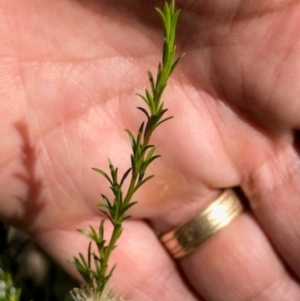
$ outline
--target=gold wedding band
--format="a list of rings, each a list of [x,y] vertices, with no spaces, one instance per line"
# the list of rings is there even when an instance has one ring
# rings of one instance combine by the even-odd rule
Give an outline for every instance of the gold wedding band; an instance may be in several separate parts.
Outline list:
[[[196,216],[187,222],[175,229],[161,236],[161,241],[174,258],[180,258],[185,256],[194,250],[194,249],[227,225],[243,211],[243,206],[237,194],[231,189],[225,189],[219,197],[210,204]]]

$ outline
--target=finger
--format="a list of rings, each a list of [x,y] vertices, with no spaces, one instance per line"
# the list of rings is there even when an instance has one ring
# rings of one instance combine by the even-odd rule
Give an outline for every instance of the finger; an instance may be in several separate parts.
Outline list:
[[[111,259],[110,264],[117,263],[116,269],[112,277],[111,284],[117,293],[131,300],[147,301],[152,300],[177,301],[202,301],[202,299],[195,297],[182,280],[173,261],[170,258],[162,247],[153,231],[144,222],[134,221],[129,221],[125,223],[125,229],[116,249]],[[74,227],[64,227],[59,229],[51,229],[36,234],[35,237],[39,244],[50,254],[67,270],[74,275],[76,269],[66,261],[81,253],[86,254],[88,242],[84,236],[76,232]],[[85,221],[76,227],[87,229],[89,224],[93,224],[96,229],[99,223],[98,217],[93,220]],[[109,224],[107,221],[105,230],[109,229]]]
[[[229,300],[234,301],[252,300],[277,301],[287,298],[287,300],[299,300],[300,296],[300,290],[298,284],[288,272],[272,247],[269,241],[256,222],[249,213],[243,213],[222,230],[205,242],[192,253],[185,258],[178,260],[186,276],[198,293],[209,301]]]
[[[285,148],[279,153],[270,157],[265,163],[253,172],[251,179],[245,186],[250,197],[252,209],[259,222],[280,254],[296,274],[300,277],[300,259],[299,255],[300,249],[300,164],[299,154],[290,146]]]
[[[181,264],[187,276],[199,293],[201,293],[207,300],[212,301],[226,300],[239,301],[247,300],[264,301],[299,300],[300,296],[300,291],[298,285],[287,272],[270,245],[267,239],[250,216],[245,214],[237,219],[225,229],[221,232],[217,234],[189,257],[183,260]]]
[[[246,112],[248,116],[253,117],[263,125],[273,130],[275,126],[290,126],[299,127],[299,103],[298,99],[299,91],[299,52],[298,31],[294,29],[299,27],[299,13],[300,7],[298,2],[290,8],[289,1],[281,1],[280,5],[275,4],[276,8],[274,12],[274,3],[279,1],[262,1],[256,2],[238,1],[228,4],[218,0],[208,4],[203,1],[182,1],[187,11],[183,10],[181,16],[184,32],[182,33],[186,55],[183,67],[189,82],[196,87],[202,86],[218,95],[217,98],[224,99],[236,109]],[[209,52],[210,69],[206,72],[199,72],[199,70],[208,70],[207,66],[208,62],[206,58]],[[281,104],[284,98],[285,106]]]

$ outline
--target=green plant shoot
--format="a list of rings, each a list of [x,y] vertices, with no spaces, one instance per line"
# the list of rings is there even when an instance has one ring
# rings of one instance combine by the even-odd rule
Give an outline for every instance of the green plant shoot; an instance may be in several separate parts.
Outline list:
[[[76,289],[72,291],[72,295],[75,300],[80,301],[92,297],[92,300],[106,300],[107,296],[106,286],[113,273],[115,266],[109,269],[109,259],[123,230],[123,221],[128,218],[128,210],[137,203],[131,200],[135,192],[145,183],[151,179],[155,175],[146,175],[147,169],[152,162],[160,156],[156,154],[157,147],[149,142],[155,129],[164,122],[172,118],[171,116],[166,116],[167,111],[162,100],[162,96],[172,73],[182,57],[175,58],[176,54],[175,37],[177,23],[179,11],[175,10],[175,4],[174,0],[170,4],[166,3],[163,10],[156,9],[162,21],[164,30],[164,38],[162,59],[158,66],[156,77],[148,70],[148,75],[150,88],[145,90],[145,94],[137,94],[146,104],[147,109],[140,107],[137,108],[145,115],[145,120],[140,126],[135,136],[129,129],[125,130],[128,135],[132,148],[131,161],[131,165],[125,173],[119,178],[118,170],[109,159],[109,174],[98,168],[92,168],[97,172],[107,179],[114,198],[110,199],[106,196],[102,194],[103,203],[98,204],[98,208],[107,218],[113,224],[113,231],[108,242],[104,238],[104,227],[105,219],[102,220],[97,230],[91,226],[89,230],[78,230],[91,240],[89,244],[86,257],[81,253],[71,261],[75,266],[83,278],[84,282],[81,289]],[[125,179],[129,184],[125,192],[123,186]],[[91,249],[94,244],[96,247],[96,253]]]

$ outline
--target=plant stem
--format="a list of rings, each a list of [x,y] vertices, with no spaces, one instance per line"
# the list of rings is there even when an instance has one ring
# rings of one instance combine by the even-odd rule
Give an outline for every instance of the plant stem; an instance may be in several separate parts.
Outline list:
[[[72,261],[84,279],[86,288],[91,292],[96,293],[99,299],[104,292],[107,283],[113,272],[114,267],[108,271],[108,266],[110,257],[123,230],[123,221],[128,218],[127,213],[130,208],[137,203],[131,200],[135,192],[145,183],[153,177],[153,175],[145,177],[147,169],[152,162],[159,157],[155,152],[157,147],[150,144],[151,137],[156,128],[164,122],[173,117],[165,117],[167,110],[161,100],[162,95],[167,85],[170,76],[182,57],[175,59],[176,46],[175,45],[175,35],[179,11],[175,11],[175,1],[172,0],[170,4],[165,3],[164,10],[156,9],[163,23],[164,29],[164,39],[162,59],[158,66],[157,74],[155,79],[150,71],[148,71],[148,76],[150,84],[150,89],[145,91],[145,95],[137,94],[146,104],[147,109],[140,107],[137,108],[146,116],[146,120],[140,125],[138,132],[135,137],[129,129],[125,130],[129,137],[132,147],[131,162],[131,166],[124,174],[121,180],[118,179],[118,168],[115,168],[109,159],[109,165],[110,175],[98,168],[92,168],[107,179],[114,196],[113,202],[103,194],[102,196],[104,202],[98,205],[99,210],[104,213],[113,225],[113,230],[108,243],[104,238],[104,219],[100,224],[98,232],[90,225],[90,231],[80,230],[79,231],[90,238],[97,246],[98,251],[97,255],[91,251],[91,243],[89,246],[87,259],[81,254]],[[124,182],[130,174],[129,186],[125,194],[121,188]]]

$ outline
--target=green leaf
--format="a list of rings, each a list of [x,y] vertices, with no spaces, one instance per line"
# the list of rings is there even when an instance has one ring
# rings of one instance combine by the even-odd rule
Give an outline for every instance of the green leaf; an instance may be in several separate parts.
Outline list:
[[[132,154],[131,157],[131,162],[132,170],[133,174],[136,174],[137,170],[137,168],[135,158]]]
[[[115,168],[113,164],[110,159],[108,159],[109,163],[110,172],[111,174],[111,178],[113,182],[112,186],[113,186],[118,183],[118,168]]]
[[[129,168],[124,174],[120,182],[120,186],[121,188],[125,180],[128,176],[129,174],[132,170],[132,168]]]
[[[88,249],[88,260],[87,264],[88,262],[88,267],[91,267],[91,258],[92,250],[91,252],[92,244],[92,240],[89,244]]]
[[[142,174],[143,173],[144,173],[150,164],[156,159],[162,156],[158,155],[154,155],[156,156],[153,156],[146,161],[144,162],[143,163],[141,167]]]
[[[157,123],[156,127],[157,127],[163,123],[173,118],[173,116],[169,116],[171,117],[168,117],[162,120],[158,123]]]
[[[145,163],[146,162],[151,158],[153,157],[155,152],[157,149],[157,147],[153,146],[149,152],[148,153],[145,159]]]
[[[146,154],[148,150],[149,150],[149,151],[146,157],[147,158],[150,152],[151,154],[153,148],[155,151],[156,147],[152,145],[147,145],[143,147],[140,152],[140,157],[143,158],[143,161],[147,160],[144,157]]]
[[[141,140],[143,135],[144,126],[144,122],[143,121],[139,128],[137,137],[136,141],[137,145],[137,148],[140,148],[141,144]]]
[[[109,279],[112,275],[116,267],[116,264],[114,264],[109,273],[107,277]]]
[[[123,207],[120,213],[123,215],[124,215],[126,211],[127,211],[133,206],[139,202],[132,202],[128,204]]]
[[[90,232],[86,230],[82,229],[77,229],[78,232],[84,235],[85,235],[85,236],[90,238]]]
[[[133,134],[129,129],[125,129],[125,133],[126,131],[128,135],[129,136],[132,147],[134,150],[136,147],[136,142],[135,138]]]
[[[141,107],[137,107],[137,109],[138,109],[144,113],[146,116],[148,121],[150,119],[149,112],[148,114],[147,110]]]
[[[99,173],[103,176],[109,181],[112,186],[113,184],[113,183],[111,179],[109,177],[103,170],[97,168],[93,168],[91,169]]]
[[[146,177],[146,178],[139,182],[138,183],[135,187],[134,189],[134,193],[144,184],[148,181],[154,177],[154,175],[153,175]]]
[[[86,282],[89,282],[90,278],[89,280],[89,273],[87,271],[89,270],[76,258],[72,261],[71,262],[76,268]]]
[[[148,101],[148,105],[150,110],[151,110],[152,113],[155,108],[155,103],[153,98],[150,92],[146,89],[145,90],[145,94]]]
[[[114,225],[114,221],[111,215],[111,214],[104,210],[98,208],[100,212],[101,212],[109,219],[112,224],[113,225]]]
[[[127,216],[124,216],[122,220],[122,222],[126,220],[131,218],[131,215]]]
[[[170,46],[166,40],[165,39],[163,50],[163,61],[162,63],[164,67],[168,66],[170,61]]]
[[[118,185],[117,182],[114,186],[110,186],[110,188],[112,191],[115,197],[118,195],[119,195],[120,189],[119,183]]]
[[[181,56],[177,58],[175,62],[173,63],[170,71],[170,75],[171,75],[179,63],[180,63],[184,56],[184,54],[181,55]]]
[[[164,13],[160,8],[156,8],[156,10],[161,19],[164,26],[164,31],[165,29],[165,24],[167,24],[167,22],[166,17]],[[166,32],[165,33],[166,35]]]
[[[81,262],[81,264],[85,267],[89,268],[90,266],[89,267],[88,263],[85,258],[83,254],[81,253],[79,253],[79,255],[80,261],[79,260],[78,258],[78,262],[80,262]]]
[[[147,105],[149,108],[149,102],[147,98],[141,94],[137,93],[135,94],[140,97]]]
[[[157,115],[154,117],[156,117],[156,121],[159,121],[162,117],[168,110],[169,109],[162,109],[162,107],[159,108],[161,108]]]
[[[109,209],[110,211],[113,210],[113,205],[109,200],[104,194],[101,194],[102,198],[104,202],[104,204],[97,204],[97,207],[103,207],[103,206]]]
[[[149,71],[148,72],[148,78],[150,83],[152,95],[154,95],[155,91],[155,85],[152,73]]]

